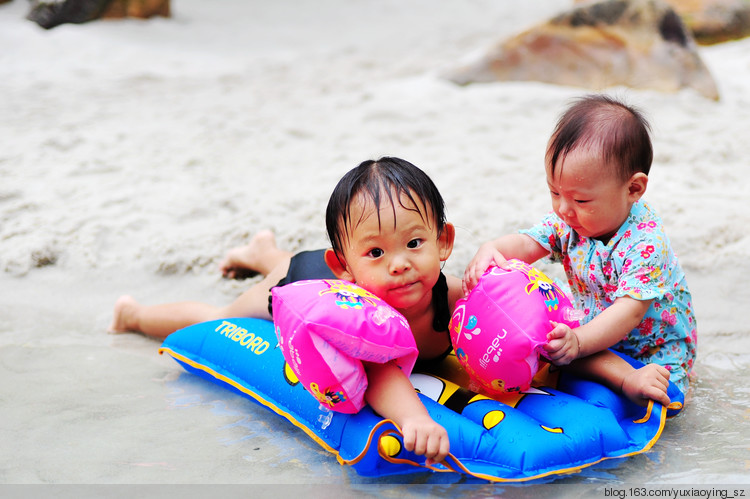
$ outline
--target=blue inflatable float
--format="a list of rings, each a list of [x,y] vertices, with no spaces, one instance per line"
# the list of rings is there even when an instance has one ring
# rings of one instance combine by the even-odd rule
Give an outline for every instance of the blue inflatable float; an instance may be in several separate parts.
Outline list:
[[[519,482],[575,472],[604,460],[629,456],[648,451],[660,437],[667,416],[675,415],[682,408],[683,394],[671,383],[668,394],[673,402],[668,409],[653,403],[641,408],[599,384],[562,373],[542,369],[529,390],[490,398],[471,391],[469,380],[452,354],[432,373],[412,373],[411,380],[432,417],[447,429],[450,437],[450,455],[442,465],[426,466],[424,458],[404,450],[399,430],[391,421],[382,419],[367,406],[356,414],[331,412],[306,391],[286,363],[277,342],[273,324],[264,320],[241,318],[201,323],[175,332],[164,341],[159,353],[168,353],[188,371],[230,388],[284,417],[337,457],[340,464],[351,465],[360,475],[377,476],[412,473],[419,468],[436,472],[457,472],[496,482]],[[627,358],[635,367],[641,364]]]

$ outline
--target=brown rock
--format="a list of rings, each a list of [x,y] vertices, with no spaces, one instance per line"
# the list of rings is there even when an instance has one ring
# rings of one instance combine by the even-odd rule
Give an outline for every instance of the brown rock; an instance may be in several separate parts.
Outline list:
[[[170,0],[74,0],[54,1],[32,0],[30,11],[27,15],[27,19],[35,22],[45,29],[50,29],[65,23],[74,23],[78,24],[101,18],[119,18],[130,17],[147,18],[157,15],[170,17]]]
[[[31,0],[31,9],[26,18],[35,22],[45,29],[51,29],[61,24],[68,23],[80,24],[98,18],[110,0],[68,0],[56,2],[37,0]]]
[[[682,17],[687,26],[692,32],[695,39],[699,44],[708,45],[750,36],[750,0],[667,0]]]
[[[708,45],[750,36],[750,0],[666,0],[681,17],[692,33],[697,43],[704,45]],[[588,3],[592,0],[574,0],[576,4]]]
[[[454,82],[464,84],[475,82],[510,81],[538,81],[598,90],[617,85],[668,92],[691,88],[707,98],[718,100],[718,93],[714,80],[699,56],[692,36],[673,9],[661,0],[606,0],[582,5],[496,45],[476,63],[460,69],[448,77]]]
[[[101,16],[101,18],[123,18],[128,17],[143,18],[143,19],[155,16],[170,17],[170,0],[111,0]]]

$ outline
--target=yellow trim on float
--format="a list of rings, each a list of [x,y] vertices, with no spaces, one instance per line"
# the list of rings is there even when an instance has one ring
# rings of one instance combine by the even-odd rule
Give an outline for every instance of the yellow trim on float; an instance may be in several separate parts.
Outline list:
[[[684,404],[678,401],[674,401],[669,404],[666,408],[667,410],[678,411],[682,410]],[[677,415],[676,414],[672,416],[666,416],[669,418],[675,417]]]
[[[651,399],[649,401],[646,412],[643,417],[637,420],[632,421],[637,424],[641,424],[646,422],[650,419],[653,408],[654,403]]]

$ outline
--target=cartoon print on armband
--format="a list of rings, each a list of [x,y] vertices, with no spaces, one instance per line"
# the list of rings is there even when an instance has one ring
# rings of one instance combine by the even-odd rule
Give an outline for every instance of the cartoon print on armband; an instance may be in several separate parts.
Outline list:
[[[553,280],[537,269],[527,264],[512,259],[509,263],[512,268],[522,272],[528,277],[529,283],[524,290],[529,294],[536,290],[544,297],[544,302],[547,307],[548,311],[557,310],[560,302],[559,297],[565,295],[560,288],[555,284]]]
[[[335,304],[343,309],[361,309],[366,305],[375,306],[378,299],[376,296],[360,287],[353,284],[337,280],[325,280],[324,282],[330,287],[320,292],[320,297],[329,294],[334,294]]]
[[[317,383],[310,383],[310,391],[317,400],[331,408],[332,408],[339,403],[345,402],[347,399],[343,392],[330,387],[326,388],[322,393]]]

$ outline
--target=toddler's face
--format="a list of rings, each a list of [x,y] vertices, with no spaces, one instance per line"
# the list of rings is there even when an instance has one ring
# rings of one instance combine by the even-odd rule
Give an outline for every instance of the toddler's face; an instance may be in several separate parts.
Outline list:
[[[547,178],[553,209],[558,216],[581,236],[600,239],[606,242],[626,220],[632,205],[640,196],[634,198],[631,194],[630,181],[622,181],[617,175],[614,168],[610,165],[603,164],[600,155],[586,147],[573,149],[564,159],[558,161],[553,179],[550,170],[550,165],[547,165]]]
[[[389,203],[385,195],[378,213],[371,199],[359,195],[354,201],[351,208],[351,225],[343,250],[346,265],[356,283],[384,300],[398,310],[403,311],[413,307],[422,306],[431,302],[431,292],[439,276],[441,262],[447,258],[452,248],[448,248],[444,237],[438,237],[436,223],[424,206],[416,206],[404,196],[397,200],[394,193],[394,204]]]

